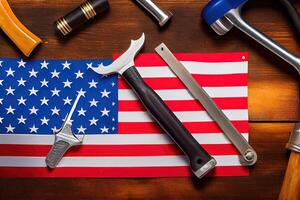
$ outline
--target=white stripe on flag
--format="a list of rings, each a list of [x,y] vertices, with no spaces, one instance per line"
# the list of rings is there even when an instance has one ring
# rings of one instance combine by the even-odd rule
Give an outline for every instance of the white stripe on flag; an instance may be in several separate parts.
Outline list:
[[[185,156],[131,156],[129,157],[64,157],[59,164],[58,167],[151,167],[174,166],[189,166],[188,162]],[[45,157],[34,157],[12,156],[0,156],[0,167],[46,167],[45,161]],[[241,166],[239,160],[239,156],[235,155],[229,156],[214,156],[217,162],[217,166]]]
[[[247,72],[247,62],[239,62],[217,63],[210,63],[194,62],[185,61],[181,62],[191,74],[215,75],[237,74],[246,74]],[[155,66],[151,67],[147,66],[149,67],[137,67],[137,69],[143,78],[153,78],[157,77],[157,78],[161,77],[166,78],[176,77],[169,67],[165,66]]]
[[[179,112],[174,112],[174,113],[178,118],[181,122],[206,122],[213,121],[206,111],[183,111]],[[131,111],[129,112],[119,112],[118,114],[119,122],[150,122],[154,121],[153,119],[149,113],[145,111],[137,111],[135,112]],[[230,120],[235,121],[244,120],[248,120],[248,110],[244,109],[238,110],[240,109],[235,109],[237,110],[222,110],[224,113],[229,119]]]
[[[114,135],[85,135],[84,139],[83,144],[88,145],[139,145],[155,144],[153,145],[160,144],[173,144],[172,140],[165,134],[118,134]],[[17,144],[32,145],[53,145],[54,139],[54,135],[39,135],[17,134],[5,134],[0,136],[0,144],[14,144],[19,145]],[[195,139],[201,144],[230,144],[230,142],[223,133],[202,133],[200,134],[192,134]],[[243,137],[248,141],[248,133],[242,133]]]
[[[248,95],[248,91],[247,86],[234,86],[230,87],[203,87],[204,89],[208,94],[211,98],[242,97],[247,97]],[[170,89],[166,90],[155,90],[160,97],[164,100],[194,100],[194,99],[189,92],[185,89]],[[119,101],[126,100],[135,100],[139,99],[137,97],[131,89],[119,89],[118,93],[119,97]]]

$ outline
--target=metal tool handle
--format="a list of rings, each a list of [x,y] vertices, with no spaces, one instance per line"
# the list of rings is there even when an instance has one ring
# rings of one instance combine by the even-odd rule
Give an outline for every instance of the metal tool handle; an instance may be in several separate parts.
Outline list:
[[[47,156],[45,161],[47,166],[50,168],[55,168],[58,164],[64,155],[71,146],[68,142],[62,140],[58,140],[60,141],[55,142],[52,147],[50,151]]]
[[[151,113],[153,117],[160,126],[174,141],[182,150],[188,157],[191,165],[192,170],[197,177],[199,178],[203,176],[208,172],[216,165],[216,161],[209,155],[193,137],[174,114],[167,106],[159,96],[145,83],[135,67],[129,67],[122,75],[127,82],[132,88],[140,99],[149,112]]]
[[[161,26],[165,25],[168,20],[173,16],[171,12],[166,12],[162,10],[159,6],[152,1],[150,0],[135,0],[143,7],[158,20],[160,26]]]
[[[300,16],[297,10],[289,0],[279,0],[279,1],[284,8],[285,8],[286,12],[287,13],[290,20],[296,32],[298,38],[300,41]]]
[[[243,32],[252,38],[265,47],[284,60],[293,66],[297,71],[300,75],[300,59],[293,54],[288,51],[288,50],[271,39],[250,25],[244,20],[242,18],[240,13],[241,9],[241,7],[237,8],[239,9],[233,9],[229,12],[226,15],[227,19]]]

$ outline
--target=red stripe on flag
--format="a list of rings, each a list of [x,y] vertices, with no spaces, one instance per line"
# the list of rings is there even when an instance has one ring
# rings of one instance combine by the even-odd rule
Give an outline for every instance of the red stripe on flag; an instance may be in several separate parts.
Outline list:
[[[74,157],[83,156],[153,156],[176,155],[183,155],[182,151],[174,144],[167,144],[165,145],[84,145],[72,147],[64,156]],[[33,157],[38,156],[47,156],[48,153],[51,147],[50,145],[0,145],[0,156],[29,156]],[[239,154],[233,145],[229,144],[222,144],[218,145],[208,144],[206,145],[201,145],[212,155],[234,155]]]
[[[144,134],[159,133],[163,133],[163,132],[156,122],[119,122],[118,125],[118,130],[119,134],[137,134],[139,133]],[[222,131],[219,127],[215,122],[184,122],[183,125],[187,128],[190,133],[221,133]],[[248,122],[246,121],[232,121],[233,124],[237,129],[240,133],[248,133]]]
[[[186,61],[207,62],[239,62],[248,61],[248,53],[246,52],[231,52],[229,53],[191,53],[187,54],[183,53],[184,54],[178,53],[174,54],[177,59],[181,61]],[[166,64],[158,54],[154,54],[150,53],[149,54],[145,53],[146,54],[139,54],[135,59],[135,66],[166,66]],[[120,56],[122,54],[114,54],[113,57],[114,60]]]
[[[30,177],[87,177],[112,178],[132,178],[155,177],[179,177],[190,176],[191,172],[189,167],[124,167],[111,167],[107,168],[93,167],[62,167],[52,170],[45,167],[0,167],[0,177],[17,177],[21,178]],[[249,171],[246,167],[234,166],[226,166],[222,167],[216,167],[208,176],[249,176]]]
[[[164,101],[171,110],[175,112],[176,111],[201,111],[205,110],[201,104],[196,100],[176,100],[171,101],[167,100],[165,101]],[[217,104],[220,109],[247,109],[248,107],[248,102],[247,97],[239,97],[237,98],[213,98],[214,102]],[[145,108],[142,103],[138,100],[121,100],[123,101],[119,101],[119,108],[118,106],[119,111],[145,111]]]
[[[247,86],[247,74],[231,74],[229,75],[193,75],[193,76],[198,83],[203,87],[216,87],[221,86],[219,87],[234,86]],[[144,78],[144,80],[151,88],[155,90],[172,89],[186,89],[185,85],[177,78],[175,77],[173,78]],[[124,79],[118,79],[118,85],[119,89],[130,89],[129,85],[128,85]]]

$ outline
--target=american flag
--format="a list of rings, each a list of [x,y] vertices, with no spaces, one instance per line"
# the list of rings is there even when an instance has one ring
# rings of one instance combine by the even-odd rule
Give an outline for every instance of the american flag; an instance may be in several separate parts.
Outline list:
[[[25,61],[17,59],[0,59],[0,172],[0,177],[158,177],[187,176],[191,175],[186,158],[182,153],[162,131],[146,111],[133,92],[123,79],[115,75],[102,77],[92,71],[90,67],[94,67],[103,62],[105,66],[111,64],[111,60],[76,60],[64,61],[60,60],[32,61]],[[197,140],[218,162],[217,166],[211,175],[220,176],[248,176],[248,169],[242,166],[239,161],[239,153],[228,140],[217,125],[208,115],[200,104],[194,100],[185,87],[157,54],[140,54],[135,61],[136,67],[144,79],[161,97]],[[248,65],[248,53],[239,53],[201,54],[176,54],[177,57],[203,87],[246,139],[248,139],[248,107],[247,103],[248,89],[247,77]],[[49,170],[46,166],[44,160],[54,141],[54,132],[61,127],[62,123],[78,93],[83,93],[84,97],[80,99],[72,119],[72,131],[79,134],[86,133],[82,146],[70,149],[55,170]]]

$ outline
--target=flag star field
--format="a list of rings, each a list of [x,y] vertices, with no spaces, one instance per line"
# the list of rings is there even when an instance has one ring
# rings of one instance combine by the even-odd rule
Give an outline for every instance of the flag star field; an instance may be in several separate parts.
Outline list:
[[[112,134],[117,133],[117,125],[118,109],[117,98],[118,92],[116,75],[110,76],[101,76],[92,71],[91,67],[102,63],[105,65],[111,64],[111,60],[90,60],[64,61],[56,60],[38,61],[38,60],[27,62],[23,60],[13,59],[1,59],[0,66],[0,131],[2,133],[10,134],[14,133],[21,134],[51,134],[60,129],[66,116],[69,112],[78,94],[82,94],[71,120],[72,124],[72,130],[74,133],[97,134]]]

